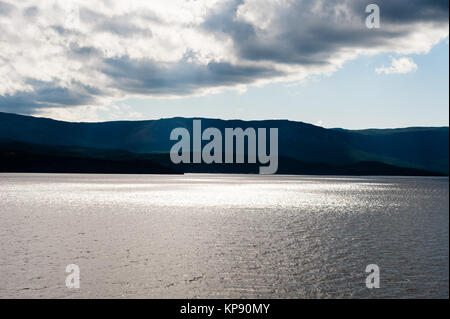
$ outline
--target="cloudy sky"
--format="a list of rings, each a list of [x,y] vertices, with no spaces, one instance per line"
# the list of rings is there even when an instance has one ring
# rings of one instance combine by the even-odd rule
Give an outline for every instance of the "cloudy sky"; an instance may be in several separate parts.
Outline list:
[[[101,121],[121,119],[149,119],[177,116],[195,116],[252,119],[280,118],[303,121],[327,127],[355,128],[448,125],[449,83],[448,0],[315,0],[197,0],[95,1],[73,1],[61,0],[23,1],[0,0],[0,111],[43,116],[72,121]],[[380,8],[380,28],[366,28],[366,6],[375,2]]]

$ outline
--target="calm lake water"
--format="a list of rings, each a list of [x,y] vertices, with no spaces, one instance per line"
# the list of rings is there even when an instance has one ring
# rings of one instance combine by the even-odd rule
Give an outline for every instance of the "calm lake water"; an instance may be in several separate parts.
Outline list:
[[[254,298],[449,298],[449,178],[422,178],[265,176],[208,175],[163,176],[109,175],[16,174],[0,174],[0,298]],[[79,265],[81,273],[81,289],[67,289],[65,285],[67,264]],[[380,267],[380,289],[370,290],[365,287],[366,267],[371,263]]]

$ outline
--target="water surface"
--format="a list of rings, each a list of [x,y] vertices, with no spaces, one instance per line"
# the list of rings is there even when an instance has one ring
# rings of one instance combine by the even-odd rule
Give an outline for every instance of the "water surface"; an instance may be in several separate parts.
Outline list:
[[[196,175],[174,176],[27,174],[0,174],[0,298],[255,298],[449,298],[449,214],[448,178],[258,176],[232,175]],[[78,264],[81,271],[81,289],[71,291],[65,287],[65,269],[67,264]],[[367,290],[365,267],[376,263],[381,269],[381,289]]]

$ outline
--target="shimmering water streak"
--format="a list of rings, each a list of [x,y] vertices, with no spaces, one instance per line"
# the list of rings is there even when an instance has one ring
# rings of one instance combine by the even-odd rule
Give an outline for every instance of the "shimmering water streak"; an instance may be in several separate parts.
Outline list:
[[[56,297],[60,298],[83,297],[193,298],[200,297],[223,298],[260,297],[275,298],[448,298],[449,289],[448,276],[448,203],[448,178],[318,177],[290,176],[198,175],[174,176],[14,174],[0,174],[0,297]],[[70,264],[79,264],[81,273],[81,289],[70,290],[65,287],[66,266]],[[378,264],[381,274],[380,290],[367,290],[365,267],[370,264]]]

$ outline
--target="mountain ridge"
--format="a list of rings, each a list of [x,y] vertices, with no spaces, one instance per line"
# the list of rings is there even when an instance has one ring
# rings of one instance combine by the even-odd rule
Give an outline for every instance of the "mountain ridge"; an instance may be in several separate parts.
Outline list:
[[[350,165],[360,162],[377,162],[396,166],[444,173],[448,175],[448,127],[417,127],[393,129],[369,129],[363,130],[329,129],[302,122],[286,120],[257,120],[253,121],[174,117],[165,119],[137,121],[115,121],[94,123],[61,121],[45,118],[0,112],[0,138],[29,143],[63,146],[76,146],[99,149],[112,149],[145,154],[168,153],[174,142],[169,139],[171,130],[177,127],[184,127],[192,132],[192,120],[197,119],[202,120],[202,128],[215,127],[222,131],[225,127],[237,128],[260,127],[268,128],[273,127],[279,128],[279,148],[280,156],[293,159],[303,163],[322,163],[335,166]]]
[[[257,120],[233,119],[227,119],[211,117],[185,117],[179,116],[167,117],[156,119],[134,120],[114,120],[90,122],[86,121],[71,121],[52,119],[53,118],[34,115],[29,115],[5,112],[0,111],[0,116],[13,116],[23,118],[29,118],[45,120],[62,123],[73,124],[97,124],[120,123],[134,123],[151,122],[165,120],[201,120],[222,121],[226,122],[230,121],[235,122],[251,123],[270,122],[282,122],[303,124],[328,130],[335,130],[361,133],[367,131],[392,131],[415,130],[442,129],[449,129],[449,126],[409,126],[396,128],[392,127],[384,128],[378,128],[352,129],[348,129],[340,127],[325,128],[317,125],[302,121],[297,121],[286,119],[269,119]]]

